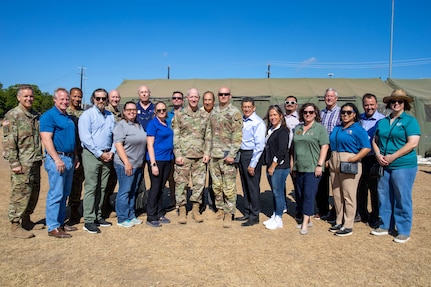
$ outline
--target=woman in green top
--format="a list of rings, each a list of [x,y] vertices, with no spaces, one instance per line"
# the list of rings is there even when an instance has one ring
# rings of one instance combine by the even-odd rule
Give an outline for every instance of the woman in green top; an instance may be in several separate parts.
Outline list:
[[[295,199],[299,207],[298,211],[302,209],[303,217],[303,222],[296,227],[300,229],[300,234],[304,235],[308,233],[308,227],[312,225],[310,218],[314,213],[314,203],[319,183],[325,166],[325,161],[329,145],[329,139],[325,127],[319,123],[320,119],[319,111],[316,105],[312,103],[306,103],[301,108],[299,114],[299,119],[301,123],[295,128],[292,146],[291,158],[294,174],[296,177],[295,187],[300,197]]]

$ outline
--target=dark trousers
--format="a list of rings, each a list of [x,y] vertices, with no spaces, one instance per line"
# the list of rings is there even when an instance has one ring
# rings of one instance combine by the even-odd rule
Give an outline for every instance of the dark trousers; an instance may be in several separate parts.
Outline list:
[[[295,190],[298,194],[298,198],[296,201],[298,206],[300,206],[299,209],[300,214],[304,214],[311,217],[314,213],[314,204],[317,191],[319,183],[320,183],[321,177],[316,177],[314,172],[297,172],[296,175],[295,186]]]
[[[378,178],[370,178],[369,172],[373,164],[378,162],[374,156],[367,156],[362,159],[362,174],[358,185],[357,198],[357,211],[361,217],[362,220],[364,221],[369,219],[372,222],[377,222],[379,218],[379,214],[378,191],[377,192]],[[370,193],[371,205],[372,210],[370,214],[370,218],[368,218],[368,189]]]
[[[148,194],[147,207],[147,221],[157,221],[164,215],[163,200],[163,189],[168,178],[171,168],[171,161],[157,161],[156,163],[158,167],[159,171],[159,176],[154,176],[151,170],[152,168],[150,163],[148,163],[151,185],[150,190]]]
[[[316,196],[316,203],[318,210],[318,214],[321,216],[325,216],[328,214],[329,208],[329,181],[330,175],[329,168],[325,168],[325,170],[323,173],[321,178]]]
[[[262,164],[262,156],[255,168],[255,172],[254,177],[250,175],[247,170],[251,160],[253,151],[245,151],[241,150],[241,153],[239,165],[240,176],[241,180],[244,197],[245,211],[244,216],[248,216],[252,220],[259,221],[260,205],[260,183]]]

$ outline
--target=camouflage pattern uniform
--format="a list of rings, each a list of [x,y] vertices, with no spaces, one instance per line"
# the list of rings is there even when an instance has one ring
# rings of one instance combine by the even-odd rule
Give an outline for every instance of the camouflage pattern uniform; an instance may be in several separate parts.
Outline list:
[[[226,164],[224,158],[227,156],[235,158],[240,148],[242,141],[242,115],[240,111],[230,103],[225,107],[215,106],[209,117],[210,131],[212,138],[210,169],[211,176],[213,181],[212,185],[216,198],[215,197],[217,209],[222,210],[226,213],[234,214],[236,206],[236,178],[237,172],[235,164]]]
[[[115,207],[111,205],[111,203],[110,199],[112,195],[113,194],[117,184],[117,175],[115,170],[114,165],[111,165],[110,175],[109,176],[107,185],[105,191],[104,201],[102,207],[102,217],[105,218],[109,218],[111,212],[114,211]],[[114,118],[117,124],[121,119],[121,113],[120,111],[115,109],[111,104],[108,104],[105,108],[105,110],[107,110],[111,112],[114,116]]]
[[[72,185],[71,192],[68,200],[68,204],[71,208],[71,217],[75,216],[79,218],[73,218],[78,224],[80,217],[78,209],[80,205],[82,189],[82,185],[85,178],[84,173],[83,166],[81,163],[78,168],[74,170]],[[77,143],[76,144],[79,160],[82,164],[82,147],[79,139],[78,128],[78,121],[84,110],[82,109],[77,110],[73,109],[69,106],[66,110],[66,113],[71,116],[75,124],[76,130],[76,139]]]
[[[208,128],[207,113],[198,109],[194,112],[188,105],[186,108],[176,112],[172,123],[174,134],[174,154],[176,159],[181,158],[184,160],[184,165],[179,165],[175,164],[175,169],[174,178],[176,185],[176,202],[177,206],[184,206],[187,202],[187,192],[186,187],[191,176],[193,187],[190,202],[202,203],[203,188],[205,184],[206,170],[206,166],[202,159],[204,155],[210,156],[211,136]]]
[[[2,124],[3,128],[3,156],[9,163],[11,168],[22,167],[22,174],[11,173],[11,194],[8,215],[9,221],[13,223],[18,223],[23,216],[32,214],[36,206],[38,200],[40,189],[40,169],[42,162],[42,150],[39,132],[39,114],[32,110],[29,111],[20,104],[18,106],[10,110],[5,116]]]

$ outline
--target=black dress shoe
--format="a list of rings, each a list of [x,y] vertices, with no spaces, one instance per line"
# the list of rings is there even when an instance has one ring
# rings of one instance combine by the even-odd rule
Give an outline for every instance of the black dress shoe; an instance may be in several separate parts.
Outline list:
[[[249,217],[247,216],[243,216],[241,217],[237,217],[233,220],[238,221],[245,221],[249,219]]]
[[[242,223],[241,226],[251,226],[255,225],[259,223],[259,220],[249,220],[251,219],[247,220],[247,221]]]

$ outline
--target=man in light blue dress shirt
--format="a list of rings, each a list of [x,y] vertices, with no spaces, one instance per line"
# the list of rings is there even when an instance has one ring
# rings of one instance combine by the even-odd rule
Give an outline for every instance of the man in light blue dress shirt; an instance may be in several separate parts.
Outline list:
[[[357,214],[359,215],[362,222],[368,222],[371,227],[376,228],[379,226],[379,208],[377,186],[378,179],[370,177],[369,170],[370,172],[372,165],[378,162],[372,149],[367,156],[362,159],[362,174],[358,184],[357,197]],[[367,92],[362,98],[364,113],[360,115],[360,122],[362,127],[367,131],[370,142],[372,142],[377,125],[377,122],[385,116],[377,111],[378,105],[376,95]],[[372,208],[370,214],[368,211],[368,190],[370,191],[371,207]]]
[[[245,221],[240,226],[251,226],[259,223],[260,203],[260,183],[262,163],[262,158],[261,156],[265,146],[265,142],[266,126],[264,122],[255,112],[256,108],[252,97],[246,97],[242,99],[241,107],[243,114],[243,118],[242,141],[240,151],[239,167],[244,199],[245,208],[242,217],[236,218],[239,221]]]
[[[79,134],[83,150],[82,157],[85,175],[83,204],[84,208],[83,214],[84,220],[84,230],[90,233],[100,233],[98,226],[111,226],[111,223],[102,218],[102,206],[106,187],[112,164],[113,156],[115,152],[115,148],[113,144],[113,131],[115,124],[115,119],[112,113],[104,109],[108,98],[108,92],[104,89],[96,89],[93,93],[91,99],[93,107],[87,110],[82,114],[78,123]]]

